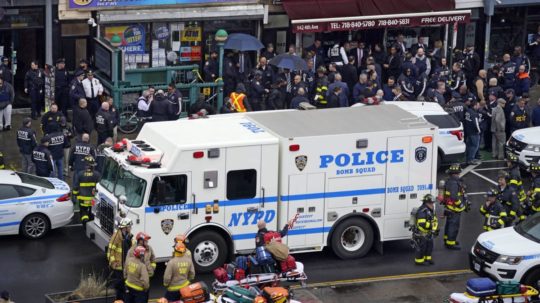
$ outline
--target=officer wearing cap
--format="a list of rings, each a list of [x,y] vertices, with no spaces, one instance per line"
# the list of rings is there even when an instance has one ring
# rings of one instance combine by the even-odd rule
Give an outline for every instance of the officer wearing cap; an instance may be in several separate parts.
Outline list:
[[[529,168],[531,175],[532,179],[531,186],[528,192],[531,213],[536,213],[540,212],[540,164],[535,162],[531,162]]]
[[[86,165],[86,169],[78,174],[77,182],[73,184],[73,194],[76,198],[79,203],[80,211],[80,220],[84,227],[85,227],[86,222],[92,220],[91,214],[92,200],[94,198],[95,190],[97,184],[101,178],[101,174],[95,170],[96,163],[94,157],[90,156],[86,156],[84,159]]]
[[[505,226],[509,226],[513,225],[514,221],[518,216],[520,209],[518,197],[516,192],[513,187],[509,186],[508,182],[510,178],[507,172],[503,171],[499,171],[498,176],[498,188],[497,186],[498,199],[502,204],[505,210],[507,215],[504,219],[505,223]]]
[[[205,64],[203,69],[204,73],[204,78],[205,82],[213,82],[217,79],[219,70],[218,71],[218,67],[219,67],[217,58],[218,56],[217,52],[213,50],[210,54],[208,61]]]
[[[33,174],[35,167],[32,158],[34,148],[36,148],[37,144],[36,133],[31,127],[32,119],[27,117],[23,119],[22,126],[17,132],[17,144],[20,152],[22,156],[22,172]]]
[[[461,168],[459,164],[454,164],[446,171],[449,176],[444,183],[443,203],[445,207],[444,213],[446,218],[444,233],[444,239],[445,247],[452,250],[460,250],[459,242],[457,240],[458,233],[459,233],[461,213],[468,208],[468,202],[466,201],[465,186],[459,175],[461,172]]]
[[[58,106],[63,115],[67,117],[67,110],[69,107],[69,77],[68,73],[65,68],[65,58],[59,58],[56,62],[56,67],[54,71],[55,98],[55,102]]]
[[[50,137],[46,135],[40,140],[41,144],[34,149],[32,155],[32,160],[36,168],[36,175],[43,177],[52,177],[55,171],[53,159],[51,154],[48,148],[50,141]]]
[[[39,68],[38,61],[31,61],[31,69],[27,71],[25,75],[24,86],[24,92],[30,95],[31,103],[31,116],[34,120],[41,116],[41,112],[43,99],[44,81],[45,76],[43,70]]]
[[[413,228],[413,240],[415,244],[415,265],[430,265],[434,264],[432,259],[433,243],[433,238],[439,234],[438,221],[435,213],[434,204],[435,200],[431,194],[426,194],[422,200],[422,204],[415,215],[416,221],[415,219],[416,224]]]
[[[485,203],[480,207],[480,213],[485,217],[483,227],[484,230],[489,231],[502,228],[505,226],[505,222],[507,215],[506,210],[497,198],[498,194],[496,189],[492,189],[487,192],[487,199]]]
[[[65,119],[64,115],[60,112],[57,104],[53,103],[50,108],[48,112],[44,114],[41,120],[41,129],[44,134],[49,134],[56,131],[60,128],[61,121]]]
[[[79,61],[79,65],[75,71],[76,75],[78,72],[82,72],[85,78],[89,70],[89,64],[88,60],[84,59],[82,59]]]
[[[88,70],[86,74],[86,78],[82,81],[82,85],[84,89],[87,102],[88,102],[88,110],[92,118],[95,119],[95,116],[99,108],[100,103],[98,98],[102,95],[104,90],[102,85],[98,79],[94,77],[93,71]]]
[[[263,73],[259,70],[256,70],[254,74],[254,78],[251,80],[249,94],[250,105],[252,106],[252,111],[258,111],[263,110],[263,95],[269,93],[269,90],[264,88],[262,81],[262,77]]]
[[[80,99],[85,99],[86,95],[82,82],[84,80],[85,76],[84,72],[81,70],[79,70],[75,72],[75,78],[71,81],[69,91],[70,104],[71,108],[75,108],[77,106]]]
[[[0,78],[1,76],[4,80],[5,81],[11,84],[12,84],[13,75],[10,67],[9,66],[9,59],[6,55],[2,58],[2,62],[0,64]]]

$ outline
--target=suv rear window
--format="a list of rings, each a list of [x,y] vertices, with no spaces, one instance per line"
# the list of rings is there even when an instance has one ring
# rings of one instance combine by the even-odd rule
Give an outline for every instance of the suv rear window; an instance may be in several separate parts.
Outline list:
[[[16,172],[16,173],[20,178],[22,183],[28,184],[32,185],[49,189],[53,189],[55,188],[53,184],[47,180],[43,178],[28,174],[24,173]]]
[[[456,120],[456,119],[453,115],[445,114],[443,115],[425,115],[424,118],[429,122],[437,126],[442,129],[449,128],[456,128],[460,127],[460,122]]]

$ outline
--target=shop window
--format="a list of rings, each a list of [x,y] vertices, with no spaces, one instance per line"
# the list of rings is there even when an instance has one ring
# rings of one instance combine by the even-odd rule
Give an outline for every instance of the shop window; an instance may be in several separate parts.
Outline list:
[[[156,177],[153,182],[149,201],[149,206],[157,206],[179,204],[185,204],[187,200],[187,184],[188,180],[187,175],[176,175],[174,176],[168,176]]]
[[[228,171],[227,175],[227,199],[230,200],[247,199],[254,198],[256,194],[257,177],[257,173],[255,169],[249,169],[245,170]]]

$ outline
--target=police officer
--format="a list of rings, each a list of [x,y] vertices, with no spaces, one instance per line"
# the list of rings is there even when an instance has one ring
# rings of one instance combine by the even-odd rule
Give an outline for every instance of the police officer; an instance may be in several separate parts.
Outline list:
[[[60,126],[61,122],[65,119],[63,114],[62,113],[58,111],[58,105],[53,103],[51,106],[49,111],[42,116],[41,123],[41,129],[44,134],[48,134],[54,132],[52,131],[57,131],[57,129],[61,127]]]
[[[77,182],[73,184],[73,194],[76,198],[79,203],[80,213],[80,219],[85,227],[86,222],[91,220],[91,210],[92,204],[91,202],[94,197],[95,192],[95,188],[97,184],[101,178],[101,174],[94,169],[96,165],[94,157],[90,156],[86,156],[84,159],[86,165],[86,169],[78,174]]]
[[[528,192],[530,206],[530,210],[531,214],[540,212],[540,164],[535,162],[531,162],[529,168],[532,178],[531,186]]]
[[[511,57],[511,61],[515,63],[517,68],[518,67],[524,64],[525,68],[525,72],[529,73],[530,69],[530,61],[528,57],[522,52],[522,47],[520,46],[515,46],[514,49],[513,56]]]
[[[105,155],[105,149],[113,146],[113,138],[109,137],[105,139],[104,143],[100,144],[97,148],[96,151],[96,164],[97,162],[96,170],[101,173],[103,172],[103,168],[105,163],[106,156]]]
[[[512,109],[510,113],[510,124],[511,132],[521,129],[529,127],[530,123],[530,115],[526,106],[525,100],[522,98],[520,98],[517,103]]]
[[[27,71],[26,76],[25,74],[24,89],[25,93],[29,94],[31,99],[31,116],[36,121],[37,117],[41,117],[41,109],[43,99],[44,81],[44,72],[40,69],[37,61],[31,61],[31,69]]]
[[[34,149],[32,155],[32,160],[36,168],[36,175],[43,177],[49,177],[53,176],[54,170],[54,164],[52,156],[48,148],[50,141],[50,137],[46,135],[42,138],[40,142],[41,144]]]
[[[264,220],[260,220],[257,222],[257,226],[258,230],[255,239],[255,243],[257,247],[262,246],[266,244],[264,240],[264,235],[270,231],[266,228],[266,223]],[[286,236],[287,235],[289,230],[293,223],[293,220],[289,220],[288,222],[279,233],[282,238]]]
[[[262,81],[262,77],[263,73],[257,69],[254,74],[254,78],[250,81],[250,93],[249,98],[251,107],[253,111],[257,111],[264,110],[263,106],[263,95],[269,93],[269,90],[264,88]]]
[[[433,238],[437,236],[439,232],[437,219],[434,208],[434,199],[432,195],[428,194],[423,197],[421,205],[416,214],[416,223],[413,229],[413,240],[415,244],[415,265],[430,265],[434,264],[432,259],[433,243]]]
[[[213,82],[217,79],[219,70],[218,60],[217,59],[218,55],[216,51],[211,51],[209,59],[205,64],[203,69],[204,73],[204,78],[205,82]]]
[[[83,133],[79,141],[74,144],[71,148],[69,159],[69,168],[74,171],[72,184],[76,184],[80,172],[83,172],[86,168],[85,158],[88,156],[95,157],[96,153],[95,148],[89,143],[90,137],[87,133]]]
[[[97,143],[99,145],[103,143],[109,137],[113,137],[113,131],[115,124],[114,119],[115,119],[109,109],[109,102],[102,102],[101,107],[96,114],[95,120],[96,122],[96,130],[98,134]]]
[[[465,113],[466,107],[464,103],[463,103],[460,95],[456,93],[457,94],[452,94],[452,97],[450,101],[446,104],[445,103],[445,108],[449,108],[452,109],[453,114],[456,119],[462,123],[466,122],[465,121]]]
[[[67,111],[69,107],[69,77],[68,73],[65,68],[65,58],[61,58],[56,61],[56,67],[54,71],[55,75],[54,74],[55,96],[55,102],[58,106],[61,112],[67,117]]]
[[[517,156],[512,153],[508,153],[507,156],[508,173],[509,177],[508,185],[517,193],[519,202],[520,203],[519,220],[521,221],[526,218],[526,214],[528,210],[527,196],[523,187],[522,179],[519,164],[519,160]]]
[[[56,171],[57,179],[64,180],[63,170],[64,156],[64,148],[67,148],[69,145],[69,140],[62,130],[59,124],[53,128],[51,126],[50,131],[51,131],[48,135],[50,139],[49,147],[48,147],[54,162],[54,164]]]
[[[507,215],[505,219],[505,226],[511,226],[518,215],[520,206],[517,194],[515,190],[510,186],[508,186],[509,176],[505,171],[500,171],[498,175],[498,185],[497,189],[498,195],[498,199],[502,204],[505,210]]]
[[[6,55],[2,58],[2,62],[0,64],[0,78],[1,76],[4,80],[5,81],[11,84],[12,84],[13,78],[13,74],[10,67],[9,66],[9,59]]]
[[[237,86],[238,70],[234,62],[233,53],[229,51],[223,61],[223,73],[224,73],[223,77],[224,85],[223,90],[224,88],[224,95],[228,96],[229,95],[234,92]]]
[[[195,279],[195,271],[193,262],[191,256],[186,254],[187,248],[183,242],[176,242],[174,246],[173,245],[174,251],[173,258],[168,262],[164,274],[163,283],[167,290],[165,294],[165,298],[170,301],[178,301],[181,299],[180,294],[180,289],[189,285],[191,280]]]
[[[83,81],[85,76],[84,72],[81,70],[75,73],[75,78],[71,81],[70,86],[69,95],[70,101],[70,105],[73,109],[74,108],[78,105],[80,99],[85,99],[86,95],[82,82]]]
[[[147,293],[150,287],[149,274],[146,266],[144,260],[148,252],[144,246],[137,246],[133,251],[133,255],[128,255],[123,271],[123,276],[124,274],[126,288],[125,303],[144,303],[148,302]]]
[[[37,144],[36,133],[31,127],[31,118],[24,118],[22,123],[22,127],[17,131],[17,142],[20,152],[22,156],[22,171],[30,174],[34,173],[35,166],[32,160],[33,151]]]
[[[275,81],[275,74],[273,68],[269,66],[267,62],[268,62],[266,57],[260,57],[259,62],[259,63],[256,68],[256,69],[262,73],[262,77],[261,81],[264,88],[270,90],[272,85]]]
[[[113,284],[116,291],[116,300],[123,300],[125,293],[125,286],[123,276],[124,265],[127,258],[127,253],[133,244],[133,236],[131,233],[132,221],[128,218],[123,218],[119,223],[118,228],[114,232],[110,239],[107,250],[107,258],[109,267],[112,271]]]
[[[485,217],[483,227],[484,230],[489,231],[502,228],[505,226],[505,222],[507,215],[505,208],[503,206],[497,199],[498,194],[496,189],[493,189],[487,192],[487,199],[485,203],[480,208],[480,213]]]
[[[461,168],[459,164],[454,164],[446,171],[449,176],[445,182],[444,187],[443,203],[445,207],[444,213],[446,217],[446,221],[444,233],[444,242],[446,248],[454,250],[460,250],[459,242],[456,241],[459,232],[460,224],[460,214],[468,208],[468,203],[466,200],[465,190],[466,190],[465,186],[459,175],[461,172]]]
[[[167,99],[169,103],[170,111],[170,115],[169,120],[176,120],[179,118],[182,108],[182,99],[183,97],[181,93],[176,87],[175,83],[171,82],[168,86]]]
[[[478,102],[474,101],[469,108],[466,108],[465,115],[464,124],[464,128],[466,148],[466,160],[467,164],[471,165],[475,165],[480,163],[480,161],[476,159],[476,155],[479,148],[481,131],[480,124],[480,118],[478,112],[478,110],[480,107]]]
[[[503,75],[503,79],[502,88],[506,90],[507,89],[514,88],[515,83],[516,81],[517,67],[516,63],[511,61],[511,58],[509,54],[504,54],[503,59],[503,64],[501,68],[501,71]]]
[[[453,64],[452,68],[452,72],[450,76],[449,85],[450,89],[453,91],[457,91],[461,86],[465,85],[466,81],[465,76],[462,70],[461,63],[457,62]]]

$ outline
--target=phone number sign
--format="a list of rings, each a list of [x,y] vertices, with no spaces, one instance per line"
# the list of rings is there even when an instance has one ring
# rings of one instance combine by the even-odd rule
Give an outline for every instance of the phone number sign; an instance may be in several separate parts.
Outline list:
[[[470,23],[470,13],[461,13],[459,14],[454,14],[435,16],[414,16],[406,17],[384,18],[381,19],[377,18],[369,19],[363,18],[360,20],[351,20],[324,22],[302,23],[293,24],[293,32],[297,33],[310,32],[335,31],[343,31],[360,30],[376,28],[393,27],[401,27],[422,26],[439,25],[453,23]]]

